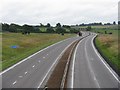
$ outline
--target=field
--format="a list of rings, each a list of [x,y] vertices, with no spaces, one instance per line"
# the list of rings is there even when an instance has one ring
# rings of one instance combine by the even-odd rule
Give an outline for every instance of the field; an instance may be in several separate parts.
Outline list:
[[[67,38],[74,36],[74,34],[66,34],[63,36],[62,36],[58,34],[48,34],[32,33],[29,35],[23,35],[20,33],[3,33],[2,36],[2,68],[3,70],[18,62],[23,59],[36,52],[52,44]],[[13,48],[14,46],[18,48]]]
[[[110,61],[112,64],[120,70],[120,57],[119,59],[118,54],[120,55],[120,53],[118,51],[120,48],[117,46],[120,45],[120,40],[118,43],[118,37],[120,37],[120,34],[118,34],[118,30],[92,30],[95,32],[99,32],[99,34],[97,38],[96,37],[96,42],[97,46],[102,52]],[[105,31],[107,31],[107,33],[113,32],[111,33],[113,34],[105,34]],[[101,33],[103,34],[100,34]]]
[[[116,25],[93,25],[95,26],[91,26],[92,30],[118,30],[118,26]],[[87,28],[89,26],[74,26],[71,28]]]

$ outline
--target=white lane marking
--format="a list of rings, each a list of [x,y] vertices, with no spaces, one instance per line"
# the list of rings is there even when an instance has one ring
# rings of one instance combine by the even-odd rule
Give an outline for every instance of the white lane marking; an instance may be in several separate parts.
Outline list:
[[[37,88],[40,88],[42,84],[52,69],[53,67],[57,62],[62,55],[65,51],[65,49],[66,51],[68,47],[74,42],[76,41],[74,41],[66,47],[60,54],[56,59],[55,61],[50,68],[45,75]]]
[[[16,81],[14,81],[13,84],[14,85],[18,82]]]
[[[31,66],[34,68],[35,66],[36,65]]]
[[[76,57],[76,53],[78,49],[79,44],[85,39],[82,39],[76,47],[75,50],[72,62],[72,70],[71,83],[70,88],[74,88],[74,73],[75,63]]]
[[[48,55],[48,54],[47,53],[47,55]]]
[[[90,64],[88,55],[87,50],[87,43],[90,38],[88,38],[85,43],[85,55],[88,62],[88,64],[89,68],[94,80],[96,83],[98,87],[99,89],[100,87],[100,86],[94,72]]]
[[[44,51],[49,48],[54,46],[67,40],[72,39],[70,38],[63,40],[49,46],[35,53],[24,59],[17,63],[5,70],[1,72],[0,71],[0,75],[1,75],[6,72],[12,69],[18,65],[29,59],[34,56],[43,51]],[[75,38],[74,36],[73,38]]]
[[[86,38],[83,38],[78,44],[75,49],[72,62],[72,70],[71,79],[71,83],[70,88],[74,88],[74,75],[75,69],[74,71],[75,66],[75,62],[76,58],[74,57],[76,57],[76,53],[78,49],[79,44]]]
[[[102,62],[105,66],[110,72],[119,83],[120,83],[119,78],[118,80],[118,76],[113,70],[105,61],[102,57],[98,52],[93,44],[93,39],[97,36],[95,35],[92,39],[91,41],[92,45],[93,48],[95,52]],[[116,75],[117,75],[117,76],[116,77]]]
[[[43,58],[45,58],[44,56]]]
[[[21,78],[24,76],[19,76]]]
[[[38,62],[40,63],[42,61],[39,60]]]
[[[25,72],[26,75],[28,72]]]

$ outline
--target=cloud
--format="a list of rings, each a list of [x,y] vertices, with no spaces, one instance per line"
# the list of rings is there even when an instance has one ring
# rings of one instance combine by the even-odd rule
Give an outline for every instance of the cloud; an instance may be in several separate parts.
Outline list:
[[[98,22],[110,22],[117,21],[118,15],[118,7],[117,5],[119,0],[1,0],[0,7],[1,5],[0,11],[1,15],[0,16],[0,21],[3,22],[12,23],[25,24],[23,23],[30,24],[37,24],[41,23],[45,24],[49,22],[50,23],[53,25],[59,22],[60,22],[63,24],[77,24],[81,23]]]

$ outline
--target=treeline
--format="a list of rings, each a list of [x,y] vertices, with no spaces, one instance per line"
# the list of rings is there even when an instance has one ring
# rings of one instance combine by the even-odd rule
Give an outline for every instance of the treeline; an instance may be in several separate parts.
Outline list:
[[[104,23],[104,24],[101,22],[97,23],[93,23],[85,24],[83,23],[79,25],[75,25],[78,26],[92,26],[105,25],[116,25],[116,24],[115,20],[113,23]],[[118,21],[118,23],[119,23],[119,22]]]
[[[3,24],[2,22],[2,31],[4,32],[8,31],[9,32],[16,32],[14,33],[23,32],[21,33],[26,32],[40,32],[39,28],[37,27],[39,26],[34,26],[36,27],[32,26],[26,24],[22,26],[17,24],[11,23],[13,24],[8,25],[10,24],[5,23]]]
[[[74,28],[69,27],[71,26],[66,25],[62,25],[59,23],[57,23],[55,27],[51,26],[49,22],[47,25],[44,25],[40,23],[40,25],[34,26],[25,24],[21,26],[22,25],[14,24],[15,23],[10,24],[10,25],[6,23],[2,23],[2,32],[9,32],[20,33],[24,34],[37,33],[56,33],[64,35],[64,33],[76,33],[80,31]],[[42,30],[44,27],[45,30],[44,31]]]

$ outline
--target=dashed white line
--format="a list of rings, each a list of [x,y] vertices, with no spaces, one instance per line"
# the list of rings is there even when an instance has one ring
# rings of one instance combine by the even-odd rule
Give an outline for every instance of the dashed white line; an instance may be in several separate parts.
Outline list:
[[[34,68],[35,66],[36,65],[31,66]]]
[[[95,82],[98,87],[99,89],[100,87],[99,82],[98,81],[93,70],[89,61],[89,59],[87,51],[87,43],[90,38],[88,38],[85,43],[85,52],[86,60],[88,61],[88,65],[92,75]]]
[[[21,78],[24,76],[19,76]]]
[[[12,85],[14,85],[18,82],[16,81],[12,83],[14,84]]]
[[[45,58],[44,56],[43,58]]]
[[[26,75],[28,72],[25,72]]]
[[[48,54],[47,53],[47,55],[48,55]]]
[[[42,61],[37,61],[40,63]]]

